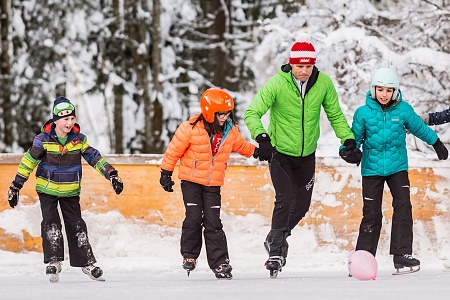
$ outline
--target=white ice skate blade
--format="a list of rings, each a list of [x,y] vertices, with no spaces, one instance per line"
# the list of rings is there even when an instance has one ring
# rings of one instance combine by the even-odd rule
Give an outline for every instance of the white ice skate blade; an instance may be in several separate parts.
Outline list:
[[[278,271],[276,270],[274,270],[270,272],[270,278],[273,279],[277,278],[278,274]]]
[[[59,274],[49,274],[49,281],[52,283],[58,283],[59,281]]]
[[[399,269],[396,270],[396,272],[393,272],[392,275],[402,275],[414,273],[419,271],[420,270],[420,266],[415,266],[417,267],[410,267],[410,268],[406,270],[402,270],[402,271]]]

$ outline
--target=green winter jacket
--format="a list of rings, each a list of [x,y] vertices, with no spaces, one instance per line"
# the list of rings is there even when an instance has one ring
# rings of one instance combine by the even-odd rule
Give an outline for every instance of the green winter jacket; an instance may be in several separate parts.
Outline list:
[[[282,66],[279,72],[272,77],[268,81],[259,91],[244,114],[244,120],[254,140],[260,133],[266,133],[260,118],[270,109],[270,122],[267,130],[273,146],[281,153],[297,157],[310,155],[316,150],[320,132],[320,112],[322,106],[337,137],[341,139],[341,144],[347,139],[354,139],[354,136],[340,107],[337,93],[330,78],[315,67],[307,83],[305,98],[303,99],[299,88],[294,80],[290,64]]]

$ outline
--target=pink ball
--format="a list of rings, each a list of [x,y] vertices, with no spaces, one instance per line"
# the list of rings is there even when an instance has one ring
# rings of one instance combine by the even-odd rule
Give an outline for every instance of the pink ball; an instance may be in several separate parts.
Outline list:
[[[364,250],[357,250],[350,255],[348,259],[348,264],[347,264],[349,272],[353,277],[359,280],[375,280],[377,273],[378,269],[378,265],[376,260],[374,256],[369,252]]]

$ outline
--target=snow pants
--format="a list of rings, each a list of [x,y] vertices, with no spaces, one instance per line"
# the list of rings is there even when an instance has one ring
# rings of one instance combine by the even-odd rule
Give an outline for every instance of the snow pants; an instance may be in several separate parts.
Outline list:
[[[69,255],[70,259],[70,265],[74,267],[81,267],[95,263],[96,261],[89,242],[86,224],[81,216],[80,200],[79,196],[65,197],[57,197],[42,193],[38,193],[40,201],[42,215],[41,230],[44,258],[44,263],[48,263],[53,260],[64,261],[64,244],[61,221],[58,209],[59,204],[64,221],[65,230],[68,242]]]
[[[227,242],[220,216],[221,201],[220,186],[206,186],[183,180],[181,186],[185,208],[185,218],[182,225],[182,231],[180,243],[181,249],[181,254],[185,257],[197,259],[200,254],[202,243],[202,230],[204,237],[208,264],[211,269],[215,269],[220,265],[229,262]]]
[[[407,170],[396,173],[388,176],[362,176],[362,183],[363,205],[363,217],[360,225],[357,243],[356,250],[365,250],[371,253],[375,256],[382,226],[382,198],[385,181],[386,182],[393,198],[392,202],[393,210],[390,249],[390,254],[395,255],[412,254],[413,232],[412,207],[410,199],[410,184]]]
[[[315,163],[315,152],[305,157],[294,157],[276,152],[270,164],[270,170],[271,178],[275,191],[275,202],[272,217],[270,237],[271,235],[269,256],[280,256],[282,252],[281,250],[286,243],[286,238],[290,235],[291,231],[300,221],[308,211],[310,206],[314,183]]]

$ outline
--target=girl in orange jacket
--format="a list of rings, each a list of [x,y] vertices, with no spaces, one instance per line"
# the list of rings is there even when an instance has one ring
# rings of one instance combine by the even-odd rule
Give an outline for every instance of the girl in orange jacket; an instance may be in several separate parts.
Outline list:
[[[186,212],[182,227],[182,232],[180,244],[183,258],[183,268],[189,273],[194,270],[202,247],[202,227],[204,227],[204,235],[208,264],[218,279],[232,279],[226,238],[220,217],[221,197],[220,189],[224,183],[225,171],[231,152],[236,152],[246,157],[257,156],[257,148],[242,137],[233,119],[234,102],[231,96],[223,90],[218,88],[210,88],[204,92],[200,100],[201,108],[201,113],[195,115],[179,126],[164,155],[162,162],[160,183],[166,192],[173,192],[172,188],[174,184],[171,177],[176,163],[180,160],[179,171],[179,176]]]

